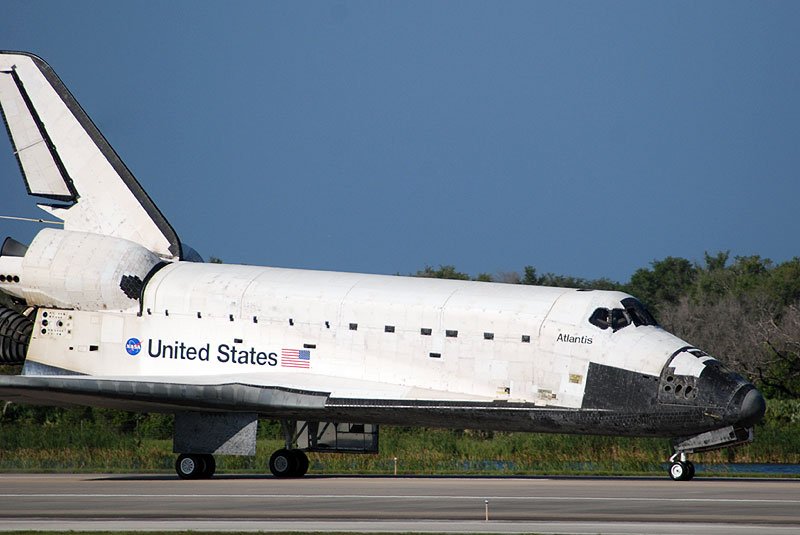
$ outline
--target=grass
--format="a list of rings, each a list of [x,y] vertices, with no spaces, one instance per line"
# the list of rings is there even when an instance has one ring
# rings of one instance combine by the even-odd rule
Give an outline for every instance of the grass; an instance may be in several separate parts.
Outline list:
[[[657,439],[629,439],[610,437],[505,433],[488,434],[426,429],[387,428],[382,428],[379,455],[309,454],[311,473],[393,474],[396,456],[398,474],[633,474],[662,473],[671,452],[668,441]],[[169,439],[138,439],[106,433],[93,444],[91,432],[84,431],[75,436],[62,429],[40,429],[40,436],[32,429],[19,430],[25,441],[4,425],[0,432],[0,471],[24,472],[172,472],[176,458]],[[694,463],[800,463],[800,428],[792,425],[793,429],[762,428],[755,443],[743,447],[693,455]],[[217,456],[218,472],[239,473],[266,473],[270,454],[284,444],[280,439],[258,438],[256,455],[252,457]],[[8,449],[5,439],[10,437],[18,446]]]

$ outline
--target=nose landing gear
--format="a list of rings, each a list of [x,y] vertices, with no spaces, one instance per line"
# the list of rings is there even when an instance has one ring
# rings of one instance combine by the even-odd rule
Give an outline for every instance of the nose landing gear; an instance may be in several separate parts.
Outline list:
[[[695,468],[692,462],[688,460],[685,452],[677,452],[670,457],[671,464],[669,470],[670,479],[677,481],[687,481],[692,479],[695,474]]]
[[[669,475],[673,480],[684,481],[692,480],[695,472],[694,466],[687,458],[687,454],[709,451],[748,443],[753,441],[753,428],[744,428],[730,426],[695,435],[676,439],[670,442],[676,453],[670,457]]]

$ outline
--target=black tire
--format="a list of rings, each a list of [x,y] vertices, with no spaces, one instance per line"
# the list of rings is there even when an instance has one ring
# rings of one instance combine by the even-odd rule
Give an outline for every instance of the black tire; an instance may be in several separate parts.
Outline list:
[[[197,479],[203,476],[206,469],[206,462],[202,455],[192,454],[181,454],[177,459],[175,464],[176,472],[181,479]]]
[[[309,461],[307,455],[301,450],[292,450],[292,451],[296,458],[297,464],[297,469],[294,477],[300,477],[304,476],[307,472],[309,467]]]
[[[695,468],[694,464],[690,461],[687,461],[686,464],[688,471],[687,477],[686,477],[685,481],[691,480],[694,478],[695,474]]]
[[[669,469],[669,474],[671,479],[677,481],[686,481],[691,479],[689,466],[686,465],[690,463],[686,463],[679,461],[677,461],[672,463]]]
[[[204,469],[199,478],[205,479],[209,479],[215,474],[216,465],[215,458],[210,453],[201,455],[204,465]]]
[[[271,472],[275,477],[282,478],[293,477],[297,473],[298,463],[298,458],[291,450],[285,449],[279,449],[270,456],[269,467]]]

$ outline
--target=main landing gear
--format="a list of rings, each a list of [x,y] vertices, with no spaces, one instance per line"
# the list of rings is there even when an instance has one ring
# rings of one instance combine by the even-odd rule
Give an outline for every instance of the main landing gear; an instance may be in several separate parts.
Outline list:
[[[286,444],[271,455],[268,465],[270,472],[277,478],[301,478],[310,470],[307,452],[342,453],[378,453],[378,425],[341,422],[280,420]],[[215,452],[219,455],[254,455],[256,451],[256,415],[245,415],[240,418],[234,414],[219,418],[212,413],[195,415],[181,412],[179,419],[176,415],[176,439],[173,450]],[[181,453],[175,464],[177,474],[183,479],[206,479],[212,477],[216,468],[214,458],[210,453]],[[223,442],[220,437],[232,437]]]
[[[216,464],[213,456],[209,454],[182,454],[177,458],[175,466],[178,476],[183,479],[207,479],[212,477],[216,468]]]
[[[280,449],[273,453],[269,461],[269,468],[272,474],[278,478],[284,478],[301,477],[305,475],[309,467],[309,461],[304,451],[292,448],[300,435],[296,430],[296,422],[287,420],[281,420],[281,424],[285,439],[285,448]]]
[[[689,481],[695,476],[695,468],[692,462],[688,460],[685,452],[677,452],[670,457],[671,464],[669,470],[670,479],[677,481]]]
[[[274,476],[279,478],[300,477],[306,474],[309,467],[309,461],[307,456],[302,450],[283,448],[273,453],[270,459],[269,464],[270,470]]]
[[[308,471],[309,465],[308,456],[301,450],[283,448],[273,453],[269,461],[269,468],[273,475],[279,478],[302,477]],[[216,465],[214,457],[209,454],[181,454],[177,459],[175,465],[176,472],[181,479],[209,479],[215,474]]]

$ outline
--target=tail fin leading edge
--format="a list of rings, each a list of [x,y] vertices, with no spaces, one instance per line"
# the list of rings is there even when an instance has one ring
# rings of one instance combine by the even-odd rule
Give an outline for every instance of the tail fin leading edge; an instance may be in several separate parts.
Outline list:
[[[37,205],[53,216],[63,220],[65,229],[113,236],[139,243],[163,258],[176,260],[182,257],[181,244],[175,231],[49,65],[40,58],[27,52],[0,52],[0,109],[29,194],[55,201]]]

